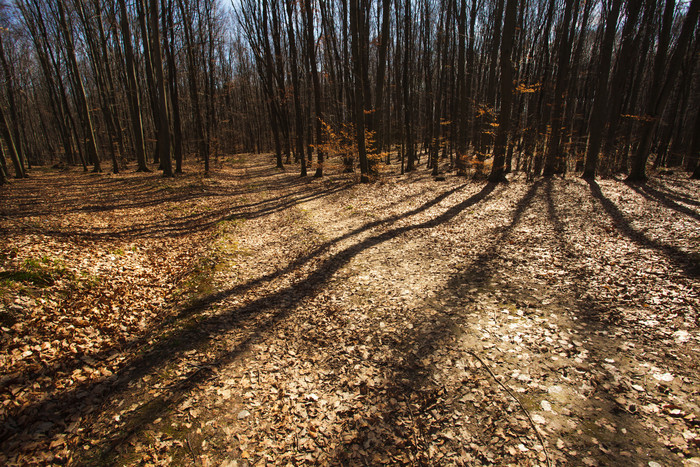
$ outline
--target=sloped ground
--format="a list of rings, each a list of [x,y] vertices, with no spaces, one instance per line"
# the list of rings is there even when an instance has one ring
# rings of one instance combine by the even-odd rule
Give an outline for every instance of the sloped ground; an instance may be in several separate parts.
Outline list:
[[[371,186],[353,185],[351,175],[306,180],[270,169],[268,160],[252,156],[207,178],[192,175],[165,181],[154,175],[97,176],[43,171],[0,192],[3,243],[2,462],[7,464],[48,463],[139,465],[347,464],[508,465],[697,465],[700,452],[698,408],[700,185],[680,177],[656,179],[645,185],[628,185],[614,180],[589,183],[573,178],[485,185],[454,177],[438,183],[420,172],[404,177],[389,175]]]

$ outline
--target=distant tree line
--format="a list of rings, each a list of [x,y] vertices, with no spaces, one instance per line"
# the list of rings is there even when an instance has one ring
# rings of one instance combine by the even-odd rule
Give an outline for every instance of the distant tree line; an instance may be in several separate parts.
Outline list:
[[[0,109],[0,184],[12,173],[23,178],[32,165],[60,161],[100,172],[107,163],[115,173],[128,168],[144,171],[157,166],[167,177],[181,171],[184,158],[198,159],[208,172],[211,160],[235,152],[274,152],[278,167],[296,163],[302,174],[321,176],[331,157],[347,171],[359,170],[363,181],[372,180],[382,164],[400,164],[401,171],[412,171],[422,162],[436,174],[446,170],[499,182],[510,171],[524,171],[529,177],[577,172],[588,178],[624,173],[630,181],[645,180],[648,161],[656,167],[679,167],[700,179],[700,119],[699,0],[236,0],[230,5],[227,0],[5,0],[0,3]]]

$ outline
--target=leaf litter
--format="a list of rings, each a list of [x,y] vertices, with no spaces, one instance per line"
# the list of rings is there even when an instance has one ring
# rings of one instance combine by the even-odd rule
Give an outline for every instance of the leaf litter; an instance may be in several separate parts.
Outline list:
[[[386,178],[370,186],[353,185],[352,174],[309,181],[268,168],[252,156],[245,164],[221,168],[209,178],[188,175],[171,181],[140,174],[98,177],[45,171],[2,192],[3,278],[2,288],[2,462],[6,464],[48,464],[187,465],[335,464],[566,465],[696,465],[700,453],[698,418],[698,283],[694,260],[700,252],[697,218],[650,201],[633,187],[611,179],[593,184],[570,178],[485,186],[452,176],[438,184],[421,172]],[[654,181],[656,191],[682,193],[678,202],[698,198],[698,183],[664,176]],[[41,208],[50,198],[54,209]]]

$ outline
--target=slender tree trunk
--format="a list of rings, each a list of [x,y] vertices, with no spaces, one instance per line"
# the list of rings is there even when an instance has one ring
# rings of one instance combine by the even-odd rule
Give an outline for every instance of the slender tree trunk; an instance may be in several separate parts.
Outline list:
[[[4,139],[10,153],[10,157],[15,170],[15,178],[25,178],[25,173],[24,168],[21,163],[14,141],[14,138],[6,116],[5,110],[1,104],[0,107],[0,115],[2,127],[1,130],[3,139]]]
[[[667,27],[670,29],[673,13],[673,5],[667,7],[664,16],[664,22],[654,67],[654,77],[647,104],[647,117],[641,124],[641,138],[632,162],[632,167],[626,181],[633,182],[646,180],[646,166],[654,133],[658,124],[659,119],[670,96],[675,79],[680,70],[683,58],[693,37],[693,33],[697,26],[698,17],[700,10],[700,0],[692,0],[687,12],[676,47],[668,63],[665,59],[669,31],[665,31]],[[666,0],[672,4],[674,0]]]
[[[131,123],[134,149],[137,161],[137,172],[150,172],[146,162],[143,122],[140,99],[140,93],[136,73],[133,49],[131,38],[131,34],[125,0],[118,0],[120,11],[120,26],[122,34],[122,40],[124,47],[124,54],[126,62],[127,88],[127,97],[131,118]]]
[[[363,78],[365,74],[362,68],[363,64],[362,55],[364,46],[360,32],[360,26],[364,21],[364,12],[360,9],[359,0],[350,0],[350,24],[352,57],[354,80],[355,110],[355,125],[356,139],[361,172],[361,183],[369,183],[369,173],[365,136],[364,87]]]
[[[5,76],[5,84],[11,121],[14,123],[12,130],[18,157],[23,167],[23,175],[27,176],[24,164],[29,168],[28,159],[27,159],[21,133],[19,114],[15,99],[14,79],[14,75],[7,61],[2,39],[2,35],[0,32],[0,60]]]
[[[93,171],[98,173],[102,171],[96,144],[95,135],[85,92],[73,42],[72,32],[67,23],[65,13],[64,0],[59,0],[57,4],[59,15],[60,26],[65,42],[67,58],[72,72],[74,85],[74,92],[78,109],[86,135],[86,147],[89,158],[94,166]]]
[[[389,41],[391,0],[381,0],[382,12],[382,21],[380,41],[378,54],[377,73],[375,92],[375,103],[374,107],[375,113],[375,125],[377,144],[377,150],[380,155],[384,149],[385,141],[385,135],[383,129],[386,118],[384,110],[384,94],[386,70]]]
[[[403,86],[405,123],[405,171],[410,172],[415,169],[416,154],[415,139],[413,124],[414,113],[416,110],[414,106],[414,98],[412,89],[413,71],[413,57],[412,28],[414,23],[412,19],[411,4],[411,0],[404,0],[404,50],[402,86]]]
[[[601,145],[607,110],[608,97],[607,92],[612,53],[616,31],[616,27],[622,0],[613,0],[606,19],[605,32],[601,46],[596,80],[597,86],[592,112],[590,117],[588,150],[586,154],[583,178],[594,179]]]
[[[467,86],[465,77],[466,67],[466,6],[467,0],[459,0],[459,12],[457,18],[457,79],[456,116],[454,117],[457,128],[456,155],[455,166],[458,175],[466,175],[467,144],[467,102],[468,98],[466,90]]]
[[[205,132],[204,122],[201,111],[199,88],[197,76],[198,65],[196,61],[195,46],[192,28],[193,19],[189,10],[189,3],[185,4],[184,0],[178,0],[178,4],[183,21],[183,29],[185,40],[186,55],[188,63],[188,84],[190,97],[195,124],[195,136],[199,149],[200,157],[204,162],[204,169],[207,174],[209,170],[209,139]]]
[[[183,152],[182,135],[182,130],[179,95],[177,68],[175,61],[175,44],[174,29],[175,25],[173,15],[174,6],[171,0],[169,0],[166,8],[165,0],[161,0],[161,4],[163,11],[163,18],[164,54],[167,58],[168,74],[168,81],[173,117],[173,129],[172,133],[173,147],[173,154],[176,165],[174,173],[178,174],[182,173]]]
[[[547,150],[544,172],[544,176],[550,176],[556,173],[563,173],[563,169],[565,162],[565,158],[561,151],[560,139],[561,139],[563,119],[564,93],[567,81],[571,49],[569,39],[569,33],[573,0],[566,0],[565,7],[564,20],[558,35],[559,39],[559,49],[558,68],[554,94],[554,99],[552,111],[552,126],[548,149]]]
[[[636,25],[643,2],[639,1],[627,2],[627,15],[622,33],[622,42],[610,86],[608,122],[603,152],[606,157],[615,160],[615,142],[625,90],[628,84],[635,57],[637,57],[639,43],[636,32]]]
[[[286,4],[288,25],[287,23],[288,40],[290,51],[290,65],[292,81],[293,95],[293,101],[295,113],[295,128],[296,152],[301,164],[301,176],[307,176],[307,166],[304,154],[304,142],[303,138],[304,128],[304,124],[302,118],[302,114],[300,98],[301,90],[298,74],[297,61],[297,54],[295,32],[295,0],[285,0]]]
[[[511,108],[513,95],[513,70],[511,58],[516,21],[516,16],[518,0],[507,0],[505,7],[505,14],[500,55],[501,75],[501,108],[498,117],[498,126],[496,130],[493,165],[488,179],[492,182],[505,182],[505,155],[510,127]]]
[[[156,90],[158,98],[158,139],[159,157],[163,172],[163,176],[168,177],[173,176],[171,153],[170,123],[169,118],[168,99],[165,86],[162,59],[160,34],[158,20],[159,16],[158,0],[150,0],[150,35],[153,64],[155,78]]]
[[[311,0],[304,0],[303,7],[306,20],[306,43],[309,66],[311,73],[314,101],[315,118],[314,123],[317,153],[317,167],[314,176],[319,177],[323,176],[324,153],[323,148],[323,131],[322,127],[323,119],[323,112],[321,98],[321,87],[317,67],[317,58],[316,54],[314,24]]]

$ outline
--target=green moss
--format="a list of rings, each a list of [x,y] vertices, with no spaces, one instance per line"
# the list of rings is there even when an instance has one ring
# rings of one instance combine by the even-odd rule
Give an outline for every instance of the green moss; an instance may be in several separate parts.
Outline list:
[[[59,260],[54,260],[43,255],[41,258],[27,258],[17,267],[11,268],[4,271],[0,272],[0,283],[9,286],[13,283],[38,287],[46,287],[54,284],[56,280],[70,274],[66,269],[64,263]]]
[[[187,302],[195,302],[203,297],[218,292],[213,280],[218,272],[228,269],[235,264],[235,258],[246,253],[240,247],[236,237],[237,228],[246,220],[243,219],[232,218],[223,220],[217,223],[209,249],[206,255],[197,259],[187,277],[177,292],[185,296]]]

